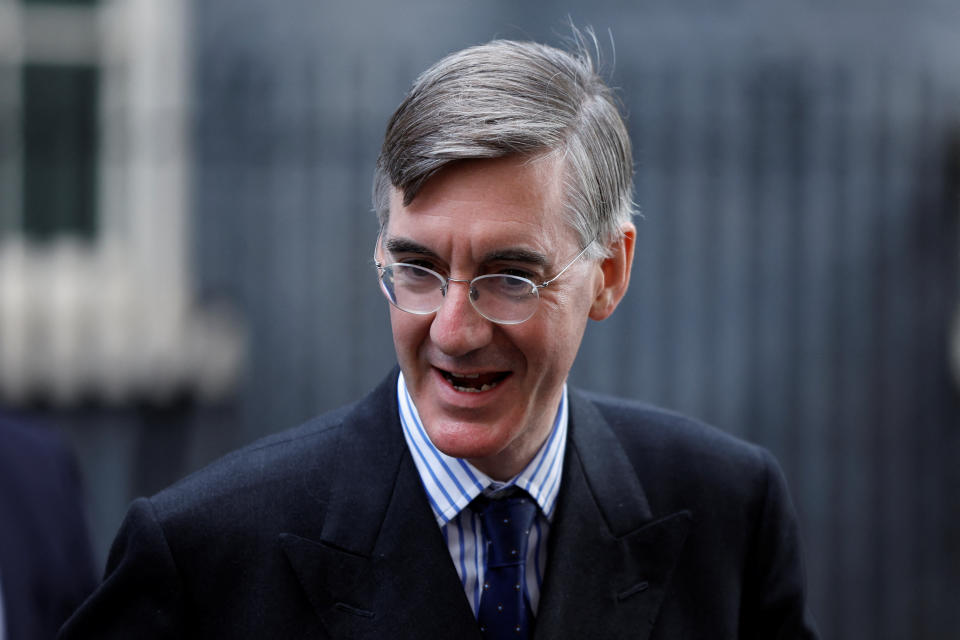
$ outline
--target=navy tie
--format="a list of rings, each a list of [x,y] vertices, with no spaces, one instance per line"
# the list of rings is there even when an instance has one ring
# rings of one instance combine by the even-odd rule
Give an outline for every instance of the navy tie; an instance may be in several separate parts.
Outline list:
[[[526,594],[525,571],[529,533],[537,512],[537,506],[525,492],[519,491],[511,496],[499,499],[490,499],[480,496],[471,503],[471,509],[480,515],[484,536],[487,542],[487,561],[478,617],[481,633],[488,640],[525,639],[532,637],[533,617]]]

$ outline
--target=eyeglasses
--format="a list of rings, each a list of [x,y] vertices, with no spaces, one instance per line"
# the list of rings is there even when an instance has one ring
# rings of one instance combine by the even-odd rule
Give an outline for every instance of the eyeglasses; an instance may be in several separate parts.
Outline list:
[[[490,274],[478,276],[470,280],[449,278],[426,267],[407,263],[396,263],[384,265],[377,259],[375,247],[374,262],[378,270],[380,288],[389,302],[399,309],[412,314],[427,315],[434,313],[440,309],[450,283],[461,283],[469,286],[469,299],[474,309],[484,318],[495,323],[507,325],[521,323],[533,316],[537,309],[540,297],[539,291],[547,287],[561,276],[587,251],[595,239],[589,242],[576,256],[553,277],[538,284],[524,277],[505,274]],[[377,249],[380,245],[382,231],[377,240]]]

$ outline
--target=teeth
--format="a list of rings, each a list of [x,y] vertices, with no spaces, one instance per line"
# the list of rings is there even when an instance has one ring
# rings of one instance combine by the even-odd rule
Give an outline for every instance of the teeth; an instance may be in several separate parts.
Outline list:
[[[453,374],[455,377],[467,379],[474,379],[478,378],[480,374],[478,373],[476,374],[463,374],[461,375]]]
[[[500,383],[493,383],[491,384],[486,384],[482,385],[479,389],[472,387],[464,387],[456,385],[453,385],[455,390],[462,392],[473,393],[478,393],[490,390],[496,387]]]

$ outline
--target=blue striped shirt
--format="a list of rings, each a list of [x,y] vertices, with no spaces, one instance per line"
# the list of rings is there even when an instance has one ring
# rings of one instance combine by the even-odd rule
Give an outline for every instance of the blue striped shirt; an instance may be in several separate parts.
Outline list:
[[[472,500],[482,493],[490,494],[513,485],[525,490],[538,504],[539,511],[530,533],[525,574],[527,591],[532,611],[537,612],[546,561],[547,540],[556,505],[560,482],[567,435],[567,390],[565,386],[551,432],[537,453],[520,474],[505,483],[495,481],[463,459],[450,457],[438,450],[428,438],[401,373],[398,379],[397,394],[403,433],[469,602],[476,616],[480,603],[480,587],[483,582],[486,562],[486,550],[479,516],[466,508]]]

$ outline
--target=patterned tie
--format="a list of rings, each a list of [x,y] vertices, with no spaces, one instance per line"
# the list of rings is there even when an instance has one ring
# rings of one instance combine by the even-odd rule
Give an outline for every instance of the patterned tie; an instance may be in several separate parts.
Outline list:
[[[526,597],[525,572],[529,534],[538,507],[525,492],[519,491],[511,496],[493,500],[480,496],[471,503],[471,509],[480,515],[484,536],[487,542],[487,561],[478,619],[483,638],[492,640],[525,639],[532,637],[533,615]]]

